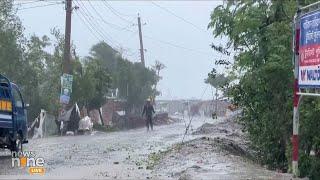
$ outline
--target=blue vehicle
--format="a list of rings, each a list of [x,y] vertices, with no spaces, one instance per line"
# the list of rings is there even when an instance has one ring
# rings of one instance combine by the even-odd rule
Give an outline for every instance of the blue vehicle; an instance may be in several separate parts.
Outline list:
[[[22,151],[22,144],[28,143],[27,136],[27,113],[26,109],[28,105],[25,104],[19,89],[17,85],[13,83],[6,77],[0,74],[0,148],[7,148],[11,150],[17,152]]]

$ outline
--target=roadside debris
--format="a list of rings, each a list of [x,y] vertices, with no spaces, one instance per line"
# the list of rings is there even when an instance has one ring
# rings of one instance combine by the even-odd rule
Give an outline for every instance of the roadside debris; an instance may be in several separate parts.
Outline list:
[[[85,134],[87,132],[91,133],[89,132],[91,132],[93,128],[93,124],[90,117],[86,116],[79,121],[79,126],[78,130],[79,134]]]
[[[41,110],[37,118],[32,122],[28,128],[28,136],[33,138],[31,139],[40,138],[41,138],[57,134],[58,130],[58,127],[56,123],[56,119],[53,115],[49,114],[46,110],[42,109]]]
[[[64,110],[62,111],[57,120],[60,127],[60,132],[62,135],[66,134],[67,131],[72,131],[76,135],[79,127],[80,115],[80,111],[78,106],[76,102],[70,109],[66,111]]]

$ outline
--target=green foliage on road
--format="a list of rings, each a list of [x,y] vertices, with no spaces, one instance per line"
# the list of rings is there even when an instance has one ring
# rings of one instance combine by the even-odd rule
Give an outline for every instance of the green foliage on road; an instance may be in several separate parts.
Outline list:
[[[39,113],[41,108],[54,115],[58,115],[60,105],[59,101],[60,87],[60,77],[62,74],[62,67],[64,48],[64,35],[57,29],[53,28],[48,36],[39,37],[35,35],[27,37],[22,33],[24,29],[19,18],[16,14],[16,9],[13,4],[13,0],[0,0],[0,73],[5,75],[11,80],[20,86],[25,101],[31,105],[28,112],[28,117],[29,121],[33,121]],[[76,53],[76,48],[74,43],[71,48],[71,59],[74,79],[73,84],[73,92],[71,96],[71,104],[77,102],[80,106],[84,105],[89,109],[96,109],[100,107],[105,103],[106,97],[110,95],[110,89],[118,89],[120,93],[118,97],[128,101],[128,110],[139,109],[146,98],[154,94],[154,86],[158,80],[155,71],[145,68],[139,63],[132,63],[125,59],[114,49],[104,42],[100,42],[92,47],[90,54],[84,58],[80,58]]]
[[[292,120],[293,69],[291,45],[292,35],[292,24],[293,17],[296,11],[296,1],[228,1],[223,4],[215,8],[211,15],[211,20],[208,27],[213,30],[214,37],[225,36],[229,39],[225,49],[237,52],[234,58],[233,71],[238,72],[238,77],[239,83],[233,85],[230,94],[233,98],[235,104],[239,105],[243,110],[242,122],[249,133],[253,146],[257,151],[261,162],[272,169],[280,169],[287,172],[291,165],[291,148]],[[303,101],[301,111],[301,121],[300,128],[301,132],[300,147],[300,155],[308,157],[301,159],[300,171],[302,176],[308,176],[313,177],[317,176],[315,169],[319,170],[320,154],[319,140],[320,136],[319,128],[320,124],[319,118],[320,114],[320,101],[314,98]],[[316,151],[316,155],[311,157],[310,150]],[[305,1],[300,4],[305,5],[313,1]]]

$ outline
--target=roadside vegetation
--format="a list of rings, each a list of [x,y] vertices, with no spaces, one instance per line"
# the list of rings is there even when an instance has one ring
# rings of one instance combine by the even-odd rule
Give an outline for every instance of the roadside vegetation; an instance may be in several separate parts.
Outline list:
[[[217,60],[222,65],[231,69],[231,74],[235,76],[238,82],[231,85],[228,95],[233,99],[234,103],[243,109],[243,114],[241,122],[249,133],[253,146],[257,151],[260,162],[266,165],[271,169],[281,170],[284,172],[290,171],[291,165],[291,148],[293,98],[293,79],[292,46],[292,23],[293,17],[297,9],[296,5],[297,1],[225,1],[224,4],[217,7],[213,10],[208,28],[212,30],[214,37],[227,37],[227,44],[223,48],[214,44],[211,46],[216,50],[224,54],[235,53],[234,62],[225,62]],[[305,98],[300,109],[300,162],[299,167],[302,177],[306,176],[316,179],[320,179],[320,123],[319,119],[320,115],[320,103],[319,99],[313,98]],[[302,7],[314,2],[310,0],[298,1]],[[315,152],[311,155],[310,156],[310,152]]]

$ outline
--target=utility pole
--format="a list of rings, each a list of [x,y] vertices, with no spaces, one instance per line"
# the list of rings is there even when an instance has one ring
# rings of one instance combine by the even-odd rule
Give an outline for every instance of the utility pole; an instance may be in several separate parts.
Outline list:
[[[218,90],[216,87],[216,91],[215,95],[216,99],[215,108],[215,114],[216,114],[215,118],[217,119],[218,112],[217,107],[218,109]]]
[[[65,33],[65,38],[64,55],[63,72],[67,74],[71,74],[71,53],[70,55],[71,49],[71,24],[72,6],[72,0],[66,0],[66,16]]]
[[[139,33],[140,47],[140,52],[141,62],[145,68],[144,52],[143,44],[142,35],[141,24],[141,20],[139,14],[138,15],[138,23]]]
[[[72,78],[73,80],[71,73],[72,73],[71,64],[71,26],[72,6],[72,0],[65,0],[66,4],[65,8],[66,12],[65,31],[65,39],[64,50],[63,69],[63,74],[61,77],[61,87],[60,102],[62,106],[60,110],[59,116],[63,116],[67,111],[67,106],[69,103],[70,98],[72,90]],[[60,128],[60,132],[62,136],[63,134],[63,121],[61,121]]]

